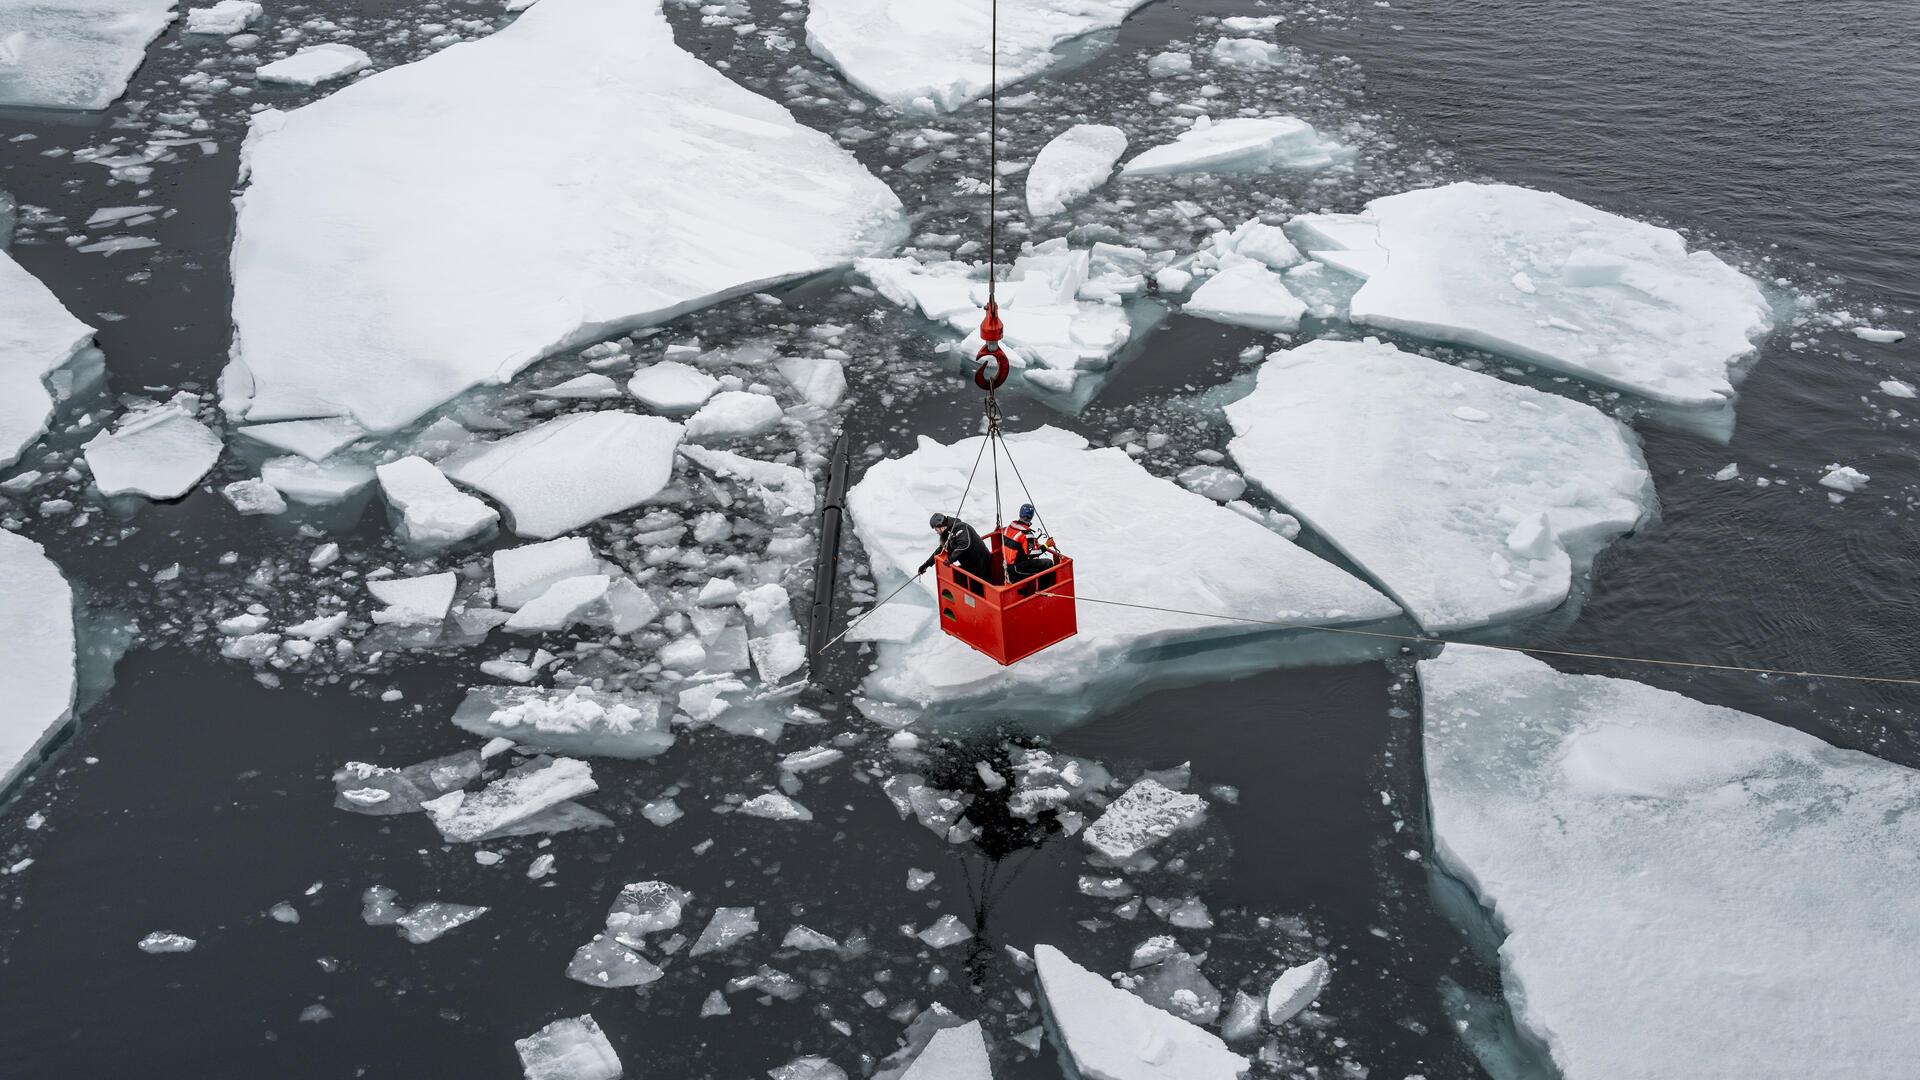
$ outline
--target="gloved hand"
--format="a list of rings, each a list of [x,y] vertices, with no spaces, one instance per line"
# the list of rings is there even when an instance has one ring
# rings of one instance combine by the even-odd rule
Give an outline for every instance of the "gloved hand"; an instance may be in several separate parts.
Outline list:
[[[918,569],[916,575],[923,574],[933,565],[934,557],[929,557],[926,561],[921,564]]]

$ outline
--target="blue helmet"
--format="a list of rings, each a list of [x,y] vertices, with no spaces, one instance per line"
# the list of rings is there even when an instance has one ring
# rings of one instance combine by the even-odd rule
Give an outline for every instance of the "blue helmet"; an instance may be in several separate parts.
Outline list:
[[[1035,514],[1035,508],[1031,503],[1021,504],[1018,513],[1018,518],[1022,521],[1027,521],[1032,519]]]

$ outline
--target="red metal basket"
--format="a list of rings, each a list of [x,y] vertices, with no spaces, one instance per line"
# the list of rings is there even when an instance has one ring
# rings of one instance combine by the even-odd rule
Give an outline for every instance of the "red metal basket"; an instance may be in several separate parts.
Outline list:
[[[1053,567],[1013,584],[993,584],[952,565],[943,552],[936,560],[939,609],[942,629],[1003,666],[1013,664],[1077,633],[1077,622],[1072,559],[1061,556]],[[1001,566],[999,536],[991,539],[995,567]]]

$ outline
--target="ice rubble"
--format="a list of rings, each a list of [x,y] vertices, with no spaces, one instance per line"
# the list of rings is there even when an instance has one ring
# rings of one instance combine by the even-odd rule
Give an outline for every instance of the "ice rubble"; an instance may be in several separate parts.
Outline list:
[[[1138,249],[1098,243],[1091,249],[1070,249],[1066,238],[1057,238],[1029,248],[1016,258],[996,291],[1007,329],[1005,344],[1011,364],[1030,382],[1048,391],[1070,391],[1085,371],[1106,369],[1132,338],[1133,327],[1123,302],[1146,293],[1145,274],[1169,263],[1172,254],[1156,255]],[[988,294],[982,268],[955,261],[924,264],[909,258],[859,260],[855,267],[890,301],[967,336],[959,347],[970,356],[980,343],[977,333]]]
[[[777,400],[770,395],[741,391],[722,391],[711,398],[686,421],[684,431],[688,439],[699,441],[722,441],[744,438],[763,433],[775,427],[784,414]]]
[[[1251,1064],[1209,1031],[1155,1007],[1073,962],[1052,945],[1040,944],[1033,953],[1048,1015],[1064,1049],[1079,1074],[1090,1080],[1160,1080],[1169,1076],[1185,1080],[1231,1080],[1245,1073]]]
[[[1075,124],[1056,136],[1044,146],[1034,160],[1027,174],[1026,200],[1029,214],[1037,218],[1062,212],[1070,203],[1098,188],[1108,180],[1128,141],[1123,130],[1109,125]]]
[[[123,417],[113,432],[101,431],[84,446],[84,455],[97,487],[105,495],[139,494],[158,501],[182,497],[215,465],[223,445],[218,435],[194,418],[189,408],[179,403],[168,403]]]
[[[991,1063],[981,1023],[976,1020],[956,1027],[944,1028],[936,1032],[902,1076],[900,1080],[992,1080]]]
[[[514,1046],[522,1061],[525,1080],[621,1080],[623,1068],[611,1044],[591,1014],[554,1021],[527,1038],[516,1040]]]
[[[479,499],[457,490],[434,464],[421,457],[409,456],[377,467],[375,471],[388,504],[401,515],[398,533],[404,541],[425,548],[446,547],[491,531],[499,516],[498,512]]]
[[[671,747],[676,739],[669,725],[670,715],[658,698],[643,695],[625,696],[603,693],[584,687],[557,689],[486,687],[470,689],[452,720],[460,728],[482,736],[509,738],[519,745],[560,753],[628,758],[651,758]]]
[[[1123,177],[1199,172],[1245,171],[1268,168],[1319,169],[1335,161],[1343,150],[1340,144],[1319,134],[1310,124],[1292,116],[1234,117],[1218,121],[1202,116],[1171,142],[1145,150],[1121,167]]]
[[[989,52],[990,0],[951,0],[942,4],[916,3],[909,0],[813,0],[806,23],[808,48],[818,57],[837,68],[850,83],[884,103],[917,112],[950,111],[987,93],[993,84]],[[1056,47],[1074,38],[1115,27],[1150,0],[1027,0],[1003,6],[998,20],[999,85],[1003,87],[1042,72],[1062,59]]]
[[[129,79],[144,60],[146,47],[175,19],[175,0],[38,0],[32,3],[8,3],[6,21],[0,24],[0,105],[83,110],[105,109],[125,92]]]
[[[561,758],[547,760],[537,759],[520,766],[477,792],[455,790],[420,805],[444,838],[452,842],[472,842],[502,834],[570,800],[599,790],[588,764],[577,759]]]
[[[569,414],[496,441],[469,446],[441,461],[441,468],[449,478],[485,493],[506,507],[514,533],[545,540],[638,505],[659,492],[671,477],[674,451],[682,436],[682,426],[667,420],[614,411]]]
[[[0,653],[0,696],[7,704],[0,716],[0,793],[4,793],[36,761],[43,748],[70,721],[75,692],[75,642],[70,589],[58,568],[47,558],[40,544],[12,532],[0,530]]]
[[[1677,406],[1714,406],[1733,398],[1732,371],[1772,325],[1771,309],[1755,282],[1708,252],[1689,252],[1681,235],[1591,207],[1555,194],[1505,185],[1459,183],[1374,199],[1364,215],[1306,215],[1288,226],[1314,257],[1365,279],[1349,307],[1353,321],[1504,354]]]
[[[1620,679],[1563,674],[1522,654],[1451,645],[1419,669],[1426,704],[1425,757],[1437,854],[1446,868],[1473,889],[1507,934],[1499,954],[1517,1022],[1544,1042],[1567,1080],[1726,1075],[1785,1080],[1809,1076],[1899,1076],[1910,1072],[1920,994],[1910,959],[1920,953],[1920,891],[1914,888],[1920,839],[1920,774],[1749,715]]]
[[[1174,791],[1150,777],[1135,784],[1107,807],[1100,817],[1082,833],[1084,841],[1097,852],[1116,863],[1125,862],[1175,832],[1190,826],[1204,813],[1207,804],[1200,796]]]
[[[309,87],[344,77],[367,68],[372,60],[362,49],[343,43],[323,43],[302,48],[289,56],[260,66],[254,74],[260,82],[305,87]]]
[[[0,250],[0,470],[10,466],[46,429],[55,404],[47,383],[49,376],[91,347],[93,329],[77,320],[42,283],[13,260],[4,250]],[[4,54],[4,38],[0,38],[0,54]]]
[[[1011,450],[1061,548],[1074,559],[1076,577],[1087,594],[1140,604],[1296,624],[1347,623],[1386,618],[1398,611],[1385,597],[1260,525],[1205,498],[1149,474],[1119,448],[1089,449],[1085,439],[1055,428],[1008,436]],[[1135,649],[1247,633],[1246,625],[1214,618],[1084,604],[1078,606],[1078,635],[1005,669],[942,632],[930,619],[906,642],[880,644],[880,661],[868,689],[891,700],[931,702],[1020,688],[1068,698],[1125,668]],[[848,495],[848,508],[884,591],[913,573],[935,544],[926,522],[931,508],[954,509],[981,447],[978,438],[947,446],[922,437],[914,453],[874,464]],[[1140,522],[1177,521],[1207,539],[1208,557],[1186,561],[1180,574],[1166,574],[1162,538]],[[961,515],[979,529],[992,527],[991,485],[975,484]],[[931,607],[935,588],[931,573],[893,603]],[[999,517],[1008,520],[1025,495],[1009,491]]]
[[[1429,632],[1444,632],[1550,610],[1567,599],[1576,572],[1583,571],[1600,548],[1654,513],[1655,493],[1635,438],[1621,423],[1582,403],[1414,355],[1381,343],[1320,340],[1273,354],[1259,370],[1255,391],[1225,408],[1235,434],[1228,448],[1244,473],[1363,568]]]
[[[470,386],[501,382],[544,355],[874,253],[900,231],[898,198],[829,140],[677,47],[656,0],[546,0],[492,35],[368,77],[299,110],[258,114],[245,154],[251,182],[240,198],[233,256],[235,352],[222,384],[229,410],[255,421],[347,415],[374,431],[393,431]]]

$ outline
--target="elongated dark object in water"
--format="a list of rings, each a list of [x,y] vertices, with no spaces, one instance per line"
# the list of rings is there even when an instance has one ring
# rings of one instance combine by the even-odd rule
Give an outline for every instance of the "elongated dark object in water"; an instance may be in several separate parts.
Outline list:
[[[848,436],[843,431],[835,442],[831,455],[825,496],[821,516],[815,572],[815,586],[810,618],[808,655],[810,660],[810,676],[815,675],[819,655],[831,638],[833,615],[833,603],[839,566],[839,551],[849,464]]]

